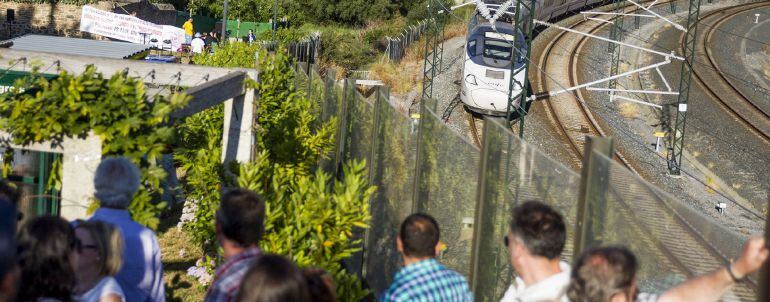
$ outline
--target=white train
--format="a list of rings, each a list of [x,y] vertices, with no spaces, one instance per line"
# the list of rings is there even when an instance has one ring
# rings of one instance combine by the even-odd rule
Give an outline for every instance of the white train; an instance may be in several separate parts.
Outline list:
[[[467,110],[481,115],[505,116],[507,109],[512,66],[514,71],[519,71],[525,67],[525,58],[527,51],[522,32],[514,29],[510,22],[497,22],[494,27],[482,17],[476,14],[469,22],[465,51],[462,86],[460,97]],[[512,95],[516,96],[521,93],[526,74],[523,72],[516,73],[514,78]],[[517,97],[513,106],[519,106]],[[512,47],[517,48],[512,51]]]

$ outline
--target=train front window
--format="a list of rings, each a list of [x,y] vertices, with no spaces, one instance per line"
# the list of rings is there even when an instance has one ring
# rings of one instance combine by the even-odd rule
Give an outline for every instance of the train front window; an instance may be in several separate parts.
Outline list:
[[[510,61],[511,55],[511,43],[507,41],[487,38],[488,39],[484,39],[484,46],[483,57],[495,60],[499,60]]]

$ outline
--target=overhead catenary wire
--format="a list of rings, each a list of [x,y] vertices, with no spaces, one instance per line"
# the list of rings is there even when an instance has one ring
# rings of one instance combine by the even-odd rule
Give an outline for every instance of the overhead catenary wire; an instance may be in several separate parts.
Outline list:
[[[655,156],[664,160],[668,160],[666,158],[656,152],[645,142],[640,140],[635,133],[631,133],[623,126],[618,124],[603,113],[597,111],[593,112],[602,117],[608,124],[612,125],[614,129],[622,132],[645,150],[651,153]],[[689,176],[697,182],[712,190],[722,197],[758,218],[764,220],[764,216],[746,207],[711,185],[697,177],[695,174],[683,168],[682,167],[682,172]],[[525,56],[520,56],[529,61],[531,66],[535,66],[538,70],[562,89],[567,89],[561,83],[535,63]],[[588,107],[588,104],[573,94],[569,94],[578,102]],[[509,45],[521,55],[523,54],[512,44]],[[607,109],[613,109],[606,105],[602,105]]]

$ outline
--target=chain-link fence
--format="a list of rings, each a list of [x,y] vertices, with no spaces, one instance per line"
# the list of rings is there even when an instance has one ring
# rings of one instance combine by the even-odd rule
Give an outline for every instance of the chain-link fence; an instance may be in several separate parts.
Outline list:
[[[464,136],[445,126],[434,101],[423,101],[420,115],[408,116],[391,104],[386,87],[377,88],[371,96],[365,97],[356,89],[354,80],[335,81],[333,74],[319,75],[316,69],[302,64],[297,68],[297,82],[318,104],[316,111],[322,122],[335,120],[339,128],[335,150],[318,167],[339,176],[341,163],[351,159],[366,160],[371,184],[378,187],[371,201],[372,222],[363,237],[363,253],[346,264],[360,274],[376,295],[383,292],[401,266],[401,259],[396,247],[396,237],[401,221],[413,212],[424,212],[436,217],[441,229],[441,241],[447,246],[438,258],[443,263],[467,277],[477,301],[499,301],[515,274],[509,263],[509,254],[501,239],[507,232],[512,208],[526,200],[539,200],[552,206],[564,216],[567,226],[567,243],[561,259],[570,262],[579,250],[598,244],[622,244],[631,248],[640,260],[639,285],[642,291],[659,293],[688,278],[716,270],[737,255],[746,236],[724,228],[702,213],[650,184],[619,163],[595,151],[588,151],[582,175],[554,160],[510,131],[504,121],[488,118],[484,120],[482,148],[478,148]],[[755,277],[735,287],[724,297],[726,301],[754,300],[757,288]]]
[[[435,22],[435,18],[421,21],[414,25],[409,26],[402,31],[399,35],[391,37],[389,36],[385,38],[386,42],[386,49],[384,53],[384,57],[393,62],[398,62],[406,55],[406,50],[411,44],[416,42],[429,28],[429,26]]]

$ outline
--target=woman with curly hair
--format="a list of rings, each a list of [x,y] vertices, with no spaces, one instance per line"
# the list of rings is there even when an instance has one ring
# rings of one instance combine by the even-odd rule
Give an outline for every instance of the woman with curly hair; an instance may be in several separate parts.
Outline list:
[[[64,219],[52,216],[41,216],[30,219],[21,229],[18,236],[18,259],[21,270],[21,279],[18,297],[18,301],[45,302],[59,301],[64,302],[72,302],[72,291],[75,284],[75,276],[72,264],[75,256],[73,252],[76,242],[73,230]]]

